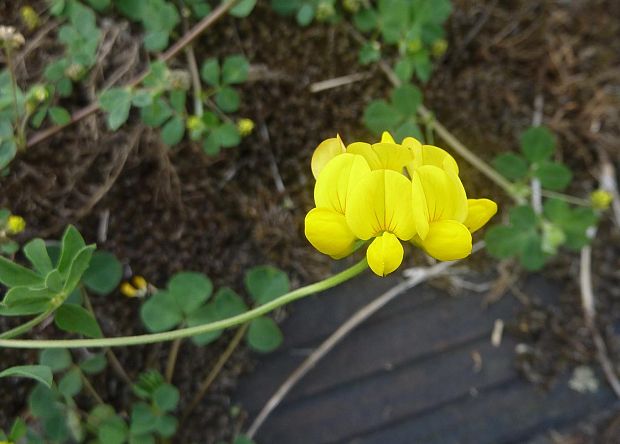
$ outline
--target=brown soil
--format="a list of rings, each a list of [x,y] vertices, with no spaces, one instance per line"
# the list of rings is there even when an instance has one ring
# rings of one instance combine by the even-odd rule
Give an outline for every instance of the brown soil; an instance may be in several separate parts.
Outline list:
[[[230,285],[240,291],[244,269],[268,262],[287,270],[296,286],[311,281],[329,272],[331,262],[310,249],[303,237],[303,216],[312,204],[312,179],[308,162],[316,143],[338,131],[345,140],[370,138],[360,121],[366,102],[384,96],[390,87],[379,70],[357,65],[357,45],[342,26],[316,25],[303,29],[271,12],[265,2],[260,3],[249,20],[223,19],[195,44],[197,58],[243,52],[255,67],[253,80],[242,87],[243,106],[239,114],[257,121],[257,130],[239,146],[210,159],[190,142],[168,150],[153,131],[141,128],[136,118],[116,134],[107,133],[102,116],[93,117],[18,156],[6,178],[0,179],[0,203],[25,216],[29,224],[23,239],[39,236],[57,237],[66,223],[75,223],[88,239],[115,253],[127,267],[127,274],[140,273],[156,285],[163,285],[171,274],[181,269],[206,272],[217,285]],[[536,94],[544,98],[544,122],[560,136],[561,158],[577,173],[571,192],[584,196],[596,186],[600,149],[618,163],[620,131],[618,84],[620,69],[620,4],[612,0],[559,2],[531,1],[490,2],[458,0],[449,25],[450,48],[426,89],[425,103],[449,129],[487,160],[495,153],[517,147],[518,134],[531,123]],[[577,255],[568,253],[555,262],[550,274],[567,282],[566,291],[551,303],[527,305],[516,327],[535,351],[520,363],[527,378],[548,384],[559,371],[576,363],[593,363],[592,345],[583,324],[576,278]],[[206,398],[179,435],[178,442],[213,442],[230,437],[240,425],[228,396],[237,378],[251,367],[251,356],[242,348],[236,352]],[[620,317],[620,267],[618,233],[605,218],[594,248],[595,281],[601,325],[614,354],[620,353],[617,330]],[[125,81],[145,66],[145,56],[127,58],[138,31],[120,20],[110,24],[110,35],[119,34],[111,52],[76,101],[63,104],[73,110],[83,105],[113,71],[126,68]],[[174,381],[184,393],[192,393],[227,344],[228,336],[212,346],[198,350],[190,344],[183,345]],[[112,294],[106,299],[93,300],[106,334],[116,335],[144,332],[136,314],[140,303]],[[168,344],[117,351],[132,377],[148,365],[161,367]],[[127,409],[130,393],[110,371],[95,380],[106,400]],[[310,83],[362,71],[372,72],[368,80],[315,94],[308,92]],[[24,79],[37,78],[43,60],[56,52],[51,33],[25,60]],[[27,383],[19,384],[13,393],[4,393],[0,427],[24,408]],[[465,185],[477,195],[489,195],[507,203],[501,192],[470,169],[464,168]],[[19,1],[0,4],[0,14],[14,24]],[[5,365],[23,362],[23,353],[2,351]],[[106,241],[98,240],[99,221],[110,212]],[[181,56],[173,63],[182,69],[187,64]],[[484,260],[477,265],[488,268],[492,263]]]

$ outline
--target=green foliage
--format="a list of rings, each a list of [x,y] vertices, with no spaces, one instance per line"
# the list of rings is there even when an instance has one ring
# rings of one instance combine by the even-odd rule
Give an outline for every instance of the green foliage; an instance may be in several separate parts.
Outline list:
[[[380,100],[375,100],[370,103],[365,110],[363,119],[366,126],[374,133],[378,135],[385,131],[390,131],[397,142],[402,141],[405,137],[410,136],[421,138],[422,134],[417,124],[416,112],[422,101],[422,95],[419,89],[413,85],[409,84],[405,84],[394,89],[390,96],[390,101]]]
[[[272,266],[258,266],[247,271],[245,278],[245,284],[248,291],[253,300],[259,305],[265,304],[290,291],[290,283],[287,275],[282,271]]]
[[[272,8],[279,14],[287,16],[295,16],[297,23],[301,26],[308,26],[315,18],[320,22],[336,23],[340,18],[341,14],[337,9],[336,0],[271,0]]]
[[[496,157],[493,163],[495,168],[507,179],[515,181],[526,181],[535,177],[539,179],[543,188],[555,191],[562,191],[569,185],[572,178],[572,173],[565,165],[551,160],[556,147],[556,138],[546,127],[531,127],[522,134],[520,140],[521,154],[511,153],[505,153]]]
[[[488,228],[485,238],[488,252],[493,256],[502,259],[517,257],[525,269],[532,270],[538,270],[542,268],[549,258],[557,254],[560,247],[565,246],[571,250],[577,251],[590,243],[591,239],[590,231],[596,226],[599,216],[590,208],[572,208],[564,201],[556,199],[549,199],[544,202],[543,214],[537,215],[531,206],[527,205],[518,206],[510,210],[510,220],[508,225],[498,225]]]
[[[265,317],[260,317],[251,321],[246,338],[249,346],[253,349],[260,352],[267,353],[273,351],[281,345],[283,339],[282,334],[278,326],[271,318]]]
[[[106,295],[112,292],[119,284],[122,278],[123,272],[122,265],[115,255],[109,252],[103,251],[95,251],[91,259],[89,266],[82,277],[82,281],[89,290],[99,295]]]
[[[91,245],[87,246],[79,233],[73,226],[69,226],[64,233],[61,245],[60,259],[54,269],[43,240],[36,239],[28,243],[25,247],[25,255],[32,264],[33,269],[27,268],[7,259],[0,257],[0,282],[9,288],[0,306],[0,315],[13,316],[40,313],[54,307],[59,307],[76,288],[88,266],[95,247]]]
[[[65,303],[59,307],[55,314],[54,320],[57,327],[62,330],[68,332],[80,334],[88,337],[95,338],[102,337],[102,333],[96,320],[86,309],[77,304]]]
[[[40,382],[49,388],[53,380],[52,370],[48,367],[43,365],[24,365],[22,366],[16,366],[10,367],[0,372],[0,378],[15,377],[20,377],[33,379]]]

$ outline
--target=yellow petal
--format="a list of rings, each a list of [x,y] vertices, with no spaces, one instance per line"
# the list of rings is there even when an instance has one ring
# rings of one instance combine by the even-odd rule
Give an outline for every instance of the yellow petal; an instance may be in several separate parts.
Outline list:
[[[389,169],[401,173],[406,165],[411,162],[412,158],[411,151],[403,146],[393,143],[383,142],[371,145],[363,142],[357,142],[350,144],[347,148],[347,153],[357,154],[364,157],[372,170],[385,169]]]
[[[348,197],[352,188],[359,182],[362,177],[370,173],[370,168],[362,156],[352,154],[344,153],[332,159],[323,169],[319,175],[316,182],[314,192],[315,203],[317,207],[331,209],[341,214],[344,214],[347,206]]]
[[[415,235],[415,226],[411,214],[411,182],[403,175],[394,171],[381,169],[373,171],[363,177],[353,189],[347,202],[346,217],[347,223],[357,237],[364,240],[374,237],[385,231],[389,231],[402,240],[407,240]]]
[[[331,256],[335,259],[343,258],[353,252],[355,246],[356,238],[347,225],[344,215],[329,209],[318,208],[314,208],[306,215],[305,222],[305,235],[312,245],[320,252]]]
[[[415,143],[410,140],[405,139],[413,154],[413,167],[416,168],[426,165],[432,165],[453,173],[458,176],[459,172],[459,169],[455,159],[446,151],[438,147],[430,145],[421,145],[416,139],[408,138],[418,143]],[[411,175],[414,172],[409,171]],[[405,141],[403,141],[403,145],[405,145]]]
[[[344,153],[346,149],[339,135],[335,136],[337,137],[327,139],[320,143],[314,151],[311,160],[311,167],[314,178],[316,179],[322,170],[332,158],[340,154]]]
[[[482,198],[484,199],[468,199],[468,213],[464,223],[471,233],[473,233],[485,225],[497,212],[498,207],[496,203],[488,199]]]
[[[384,131],[382,134],[381,141],[383,143],[390,143],[395,144],[395,141],[392,136],[388,131]]]
[[[436,259],[443,261],[458,260],[466,257],[471,254],[472,248],[472,237],[470,232],[465,225],[453,220],[444,220],[431,223],[426,238],[421,241],[421,245],[428,254]]]
[[[383,277],[396,270],[402,262],[404,253],[402,245],[396,236],[390,232],[386,232],[375,238],[367,250],[367,259],[369,266],[374,273]]]
[[[443,220],[455,220],[459,222],[464,221],[467,215],[467,197],[463,186],[457,175],[433,165],[425,165],[415,169],[412,179],[412,194],[413,216],[418,234],[422,240],[428,231],[428,223]]]

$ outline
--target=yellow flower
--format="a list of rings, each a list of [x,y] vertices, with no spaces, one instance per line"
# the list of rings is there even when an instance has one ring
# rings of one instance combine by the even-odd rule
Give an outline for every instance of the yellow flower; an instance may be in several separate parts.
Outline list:
[[[448,42],[444,39],[437,39],[432,45],[431,51],[434,57],[440,57],[444,55],[448,47]]]
[[[613,199],[613,195],[607,191],[602,189],[598,189],[591,193],[590,197],[590,201],[593,208],[600,210],[606,210],[610,205]]]
[[[311,161],[311,168],[314,178],[317,179],[319,174],[329,161],[338,155],[345,152],[346,148],[339,135],[335,136],[337,137],[327,139],[320,143],[314,151]]]
[[[369,166],[361,156],[345,153],[333,158],[321,171],[317,179],[314,192],[314,196],[316,208],[312,209],[305,218],[305,235],[312,245],[319,251],[336,259],[345,257],[353,252],[357,239],[347,224],[345,216],[351,193],[355,186],[370,170]]]
[[[120,292],[125,296],[130,298],[137,297],[144,297],[148,292],[148,283],[145,278],[139,275],[137,275],[132,278],[131,282],[123,282],[120,287]]]
[[[252,133],[253,130],[255,126],[254,122],[251,119],[247,118],[243,118],[237,121],[237,128],[239,132],[239,134],[243,137],[247,136]]]
[[[451,170],[447,171],[435,165],[424,165],[414,170],[412,182],[413,215],[418,235],[413,241],[422,247],[428,254],[437,259],[445,261],[461,259],[469,255],[472,249],[472,238],[471,234],[481,228],[497,211],[497,205],[489,199],[467,199],[465,190],[458,176]]]
[[[366,253],[367,261],[373,272],[384,277],[398,268],[403,261],[404,251],[401,241],[411,241],[439,260],[453,260],[466,257],[472,251],[472,233],[481,228],[497,211],[497,205],[489,199],[467,199],[465,190],[458,176],[459,170],[455,159],[441,148],[422,144],[410,136],[398,145],[388,132],[384,132],[379,143],[355,142],[345,147],[339,136],[323,141],[314,152],[312,159],[312,172],[317,180],[314,191],[315,207],[308,213],[305,220],[305,234],[312,245],[321,252],[337,259],[350,255],[362,241],[371,241]]]
[[[359,239],[364,240],[374,239],[368,249],[366,254],[369,266],[377,275],[384,276],[396,270],[403,260],[403,248],[399,240],[408,241],[417,233],[412,216],[411,182],[404,175],[389,169],[379,169],[366,174],[352,190],[346,211],[346,221],[351,230]]]
[[[18,234],[25,230],[26,224],[25,220],[20,216],[14,215],[8,217],[6,228],[9,234]]]
[[[40,25],[40,18],[37,12],[30,6],[25,6],[20,9],[20,15],[23,22],[30,32],[34,30]]]

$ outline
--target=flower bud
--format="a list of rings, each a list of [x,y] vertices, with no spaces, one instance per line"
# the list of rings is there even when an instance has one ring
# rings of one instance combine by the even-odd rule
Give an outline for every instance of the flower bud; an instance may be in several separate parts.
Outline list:
[[[237,128],[239,132],[239,134],[243,137],[247,136],[252,133],[253,130],[255,126],[254,122],[251,119],[247,118],[243,118],[237,121]]]
[[[37,12],[30,6],[25,6],[20,9],[20,13],[21,19],[29,31],[35,30],[40,24],[40,18]]]
[[[20,216],[14,215],[10,215],[7,221],[6,227],[9,234],[18,234],[24,231],[26,224],[25,220]]]
[[[613,195],[609,192],[602,189],[598,189],[591,193],[590,197],[590,201],[593,208],[600,210],[604,210],[608,209],[613,199]]]

